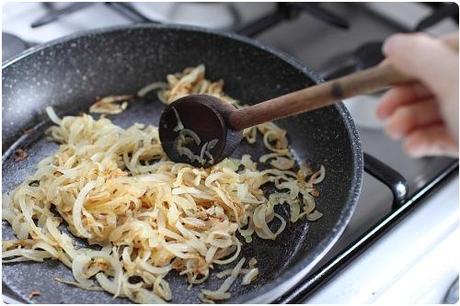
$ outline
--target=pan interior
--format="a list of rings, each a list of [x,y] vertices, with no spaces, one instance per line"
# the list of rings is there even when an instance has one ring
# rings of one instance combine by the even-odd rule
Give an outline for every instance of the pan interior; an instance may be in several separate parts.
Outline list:
[[[46,106],[53,105],[59,114],[76,114],[81,111],[86,112],[95,98],[113,94],[131,94],[150,82],[164,80],[166,75],[202,63],[206,64],[208,78],[212,80],[222,79],[226,82],[225,90],[229,95],[240,100],[244,104],[250,104],[314,84],[314,80],[308,77],[301,71],[270,53],[250,45],[221,36],[203,32],[161,28],[155,29],[140,28],[127,31],[120,30],[85,36],[48,47],[6,67],[3,72],[3,149],[10,147],[3,156],[2,181],[3,192],[8,192],[35,171],[37,162],[56,150],[57,145],[44,138],[43,133],[49,123],[42,112]],[[288,137],[296,158],[324,165],[326,169],[326,178],[318,187],[320,194],[317,204],[318,210],[324,213],[323,219],[310,224],[303,220],[293,224],[289,222],[281,235],[274,241],[255,238],[251,244],[244,244],[243,254],[246,258],[257,257],[260,274],[257,281],[248,286],[233,285],[231,289],[232,299],[242,297],[254,291],[263,292],[266,285],[285,276],[285,271],[308,255],[319,253],[318,245],[337,231],[337,223],[350,200],[351,183],[355,172],[351,138],[346,123],[336,107],[331,107],[279,121],[279,125],[288,131]],[[53,281],[55,277],[71,280],[71,271],[57,261],[48,261],[44,263],[23,263],[3,265],[3,283],[24,301],[43,303],[127,303],[126,299],[112,299],[111,295],[104,292],[86,291]],[[130,108],[121,114],[109,117],[113,122],[125,128],[136,122],[157,125],[163,105],[153,96],[130,103]],[[197,294],[201,288],[215,289],[223,282],[212,276],[202,285],[188,290],[185,277],[170,274],[169,280],[173,296],[173,303],[198,303]],[[260,140],[256,145],[242,144],[232,156],[237,157],[249,152],[255,160],[267,152]],[[18,146],[30,154],[25,161],[14,162],[12,154]],[[3,222],[3,239],[14,239],[9,225]],[[39,124],[38,129],[15,142],[25,129]],[[34,290],[40,291],[41,295],[30,300],[28,294]],[[278,212],[286,218],[288,212],[285,207]],[[85,47],[77,50],[75,46]]]

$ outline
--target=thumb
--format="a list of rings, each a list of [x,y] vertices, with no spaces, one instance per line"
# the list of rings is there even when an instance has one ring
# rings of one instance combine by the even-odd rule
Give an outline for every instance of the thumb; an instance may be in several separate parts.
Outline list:
[[[383,52],[386,56],[389,62],[398,70],[419,80],[423,83],[437,96],[442,97],[447,93],[451,92],[456,89],[458,82],[458,53],[441,41],[421,33],[416,34],[395,34],[386,40],[383,47]]]

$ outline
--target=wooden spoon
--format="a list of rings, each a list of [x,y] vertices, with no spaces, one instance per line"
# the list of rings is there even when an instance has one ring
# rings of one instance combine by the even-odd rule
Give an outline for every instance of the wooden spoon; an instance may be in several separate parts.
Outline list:
[[[176,162],[190,163],[195,166],[201,166],[208,167],[231,155],[242,139],[242,130],[262,123],[279,119],[331,105],[343,99],[363,94],[367,94],[385,89],[391,86],[415,81],[412,77],[402,74],[388,63],[384,62],[383,64],[333,80],[297,91],[241,109],[237,109],[233,106],[215,97],[207,95],[191,95],[180,98],[169,105],[162,113],[159,126],[159,135],[164,150],[170,159]],[[177,149],[179,133],[190,134],[190,130],[198,135],[199,141],[189,141],[186,148],[191,150],[195,156],[194,160],[190,160],[190,154],[185,154],[181,148],[180,154]],[[452,42],[446,42],[458,50],[458,38]],[[210,143],[217,143],[211,148],[205,147]],[[183,124],[186,131],[179,131]],[[200,154],[205,161],[199,159]],[[213,158],[208,158],[210,153]]]

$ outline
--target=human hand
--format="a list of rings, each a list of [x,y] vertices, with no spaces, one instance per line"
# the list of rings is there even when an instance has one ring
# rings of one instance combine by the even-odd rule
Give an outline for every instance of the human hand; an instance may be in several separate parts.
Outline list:
[[[419,82],[392,87],[381,99],[377,112],[378,117],[385,121],[385,131],[392,138],[396,140],[403,140],[405,150],[412,156],[419,157],[433,155],[443,155],[458,157],[459,119],[459,54],[444,43],[425,34],[396,34],[386,40],[383,47],[383,51],[389,63],[402,72],[419,80]],[[456,37],[458,42],[458,33],[454,33]]]

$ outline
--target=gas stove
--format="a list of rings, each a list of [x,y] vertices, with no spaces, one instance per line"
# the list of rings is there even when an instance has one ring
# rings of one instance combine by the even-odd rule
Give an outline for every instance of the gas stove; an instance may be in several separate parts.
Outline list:
[[[379,95],[367,95],[344,101],[352,114],[359,129],[365,155],[366,171],[362,193],[353,218],[339,241],[308,275],[289,284],[282,290],[271,293],[264,301],[306,303],[367,303],[374,302],[439,303],[458,299],[458,293],[446,296],[447,291],[459,274],[457,263],[460,257],[455,247],[460,236],[458,226],[458,160],[440,157],[419,159],[411,159],[402,150],[400,144],[387,138],[374,114]],[[92,3],[6,3],[3,8],[3,60],[31,46],[80,31],[103,27],[136,23],[178,23],[191,24],[226,31],[237,32],[292,55],[326,79],[339,76],[374,65],[382,59],[380,49],[382,41],[389,35],[396,32],[424,31],[436,35],[458,31],[458,8],[455,4],[431,3],[239,3]],[[15,302],[5,287],[2,295],[5,302]],[[352,100],[364,100],[358,104]]]

